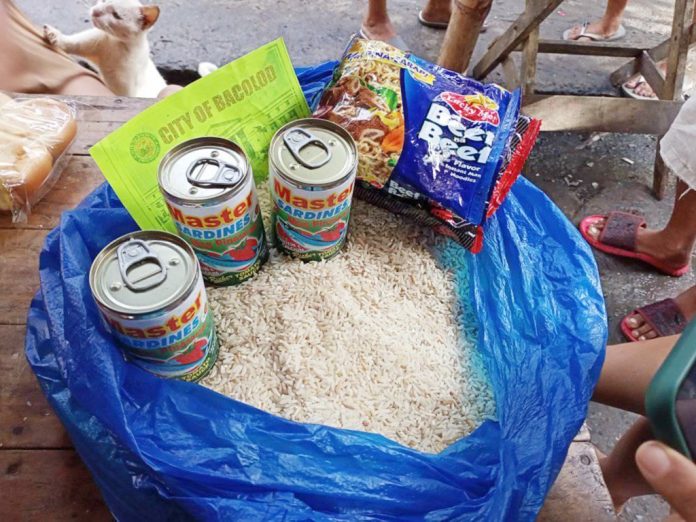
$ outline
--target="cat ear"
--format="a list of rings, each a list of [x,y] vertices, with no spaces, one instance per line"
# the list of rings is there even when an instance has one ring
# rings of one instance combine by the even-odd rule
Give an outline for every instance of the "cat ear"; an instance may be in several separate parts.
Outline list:
[[[140,8],[141,12],[142,20],[142,26],[143,30],[150,29],[148,28],[152,27],[159,17],[160,11],[159,7],[155,5],[148,6],[144,6]]]

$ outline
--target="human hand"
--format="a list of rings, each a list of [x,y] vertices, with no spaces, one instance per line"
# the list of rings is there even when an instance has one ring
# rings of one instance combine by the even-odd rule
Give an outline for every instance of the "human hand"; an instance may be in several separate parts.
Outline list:
[[[636,452],[635,461],[644,478],[656,492],[663,496],[670,505],[674,512],[666,520],[670,522],[684,521],[689,522],[696,522],[696,464],[674,450],[657,441],[649,441],[642,444]]]

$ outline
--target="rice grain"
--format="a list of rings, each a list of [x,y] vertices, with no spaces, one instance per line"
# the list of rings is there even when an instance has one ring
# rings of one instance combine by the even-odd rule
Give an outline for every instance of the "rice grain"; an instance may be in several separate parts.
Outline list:
[[[327,262],[303,263],[271,251],[271,258],[255,278],[237,286],[208,289],[221,344],[218,362],[202,384],[228,396],[292,420],[379,433],[414,449],[437,453],[476,428],[484,419],[494,416],[492,392],[475,354],[475,334],[465,301],[466,269],[462,256],[437,254],[454,247],[411,221],[359,201],[354,201],[348,240],[343,252]],[[264,216],[268,216],[270,203],[265,190],[259,190]]]

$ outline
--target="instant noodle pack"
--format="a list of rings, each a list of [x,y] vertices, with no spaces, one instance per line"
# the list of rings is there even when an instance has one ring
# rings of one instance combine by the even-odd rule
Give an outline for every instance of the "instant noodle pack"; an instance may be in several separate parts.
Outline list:
[[[331,84],[322,97],[314,116],[331,120],[346,128],[356,141],[359,155],[357,195],[392,211],[415,217],[418,221],[454,238],[473,252],[479,252],[483,243],[483,224],[496,210],[519,175],[539,132],[541,122],[520,114],[520,93],[508,91],[494,84],[483,84],[460,74],[444,69],[383,42],[354,37],[345,52]]]

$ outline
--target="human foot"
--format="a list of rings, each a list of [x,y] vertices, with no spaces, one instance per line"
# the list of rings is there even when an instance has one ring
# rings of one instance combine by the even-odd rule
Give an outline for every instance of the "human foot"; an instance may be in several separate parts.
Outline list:
[[[435,26],[442,27],[446,26],[449,22],[451,14],[451,3],[448,1],[445,2],[436,0],[430,0],[421,12],[419,17],[422,23],[427,24],[431,24]]]
[[[623,84],[624,89],[637,95],[643,98],[651,98],[656,99],[657,95],[649,84],[642,75],[638,74],[632,77]],[[666,61],[661,61],[656,64],[658,68],[664,77],[666,74]]]
[[[368,39],[384,41],[386,42],[396,37],[397,33],[393,25],[389,19],[376,21],[366,18],[363,22],[361,31]]]
[[[636,253],[636,257],[652,264],[664,272],[674,275],[683,275],[686,271],[691,259],[692,251],[692,246],[664,230],[655,230],[649,229],[644,226],[636,226],[635,235],[631,251]],[[609,216],[602,217],[598,216],[594,218],[585,218],[585,232],[589,238],[593,240],[594,246],[599,247],[604,244],[602,235]],[[617,212],[634,220],[641,220],[636,216],[628,215]],[[629,251],[625,246],[620,250]],[[620,223],[626,230],[626,224]],[[607,246],[611,249],[611,244],[607,242]],[[581,223],[581,230],[584,227]]]
[[[596,40],[601,40],[608,41],[617,40],[623,37],[625,33],[625,29],[621,26],[620,19],[602,19],[598,21],[584,24],[579,24],[564,32],[563,36],[564,40],[573,41],[588,42]]]
[[[661,306],[670,307],[671,313],[663,314],[659,311],[654,315],[649,305],[643,309],[638,309],[627,316],[623,322],[629,330],[631,339],[641,341],[658,337],[680,333],[689,321],[696,316],[696,285],[680,294],[670,303]],[[654,320],[657,315],[658,321]]]

